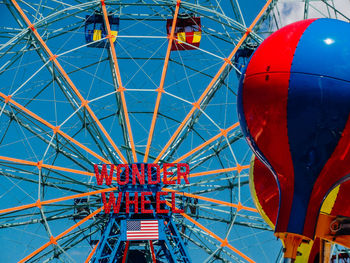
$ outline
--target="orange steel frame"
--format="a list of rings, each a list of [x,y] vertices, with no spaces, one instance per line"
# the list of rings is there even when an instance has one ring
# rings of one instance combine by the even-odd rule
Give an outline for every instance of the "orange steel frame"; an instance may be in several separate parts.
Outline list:
[[[88,192],[85,193],[72,195],[59,198],[52,199],[43,201],[39,200],[37,200],[37,202],[25,205],[23,205],[15,207],[8,208],[0,210],[0,214],[5,213],[20,211],[31,208],[36,207],[41,208],[43,204],[44,205],[51,204],[64,201],[73,199],[83,197],[94,195],[106,192],[115,191],[119,189],[117,187],[113,187],[111,188],[107,188],[99,190]]]
[[[0,97],[4,98],[6,103],[10,103],[24,112],[34,119],[40,122],[49,128],[55,133],[57,133],[69,141],[75,144],[101,161],[105,163],[109,163],[109,161],[105,159],[101,156],[91,150],[87,147],[70,136],[61,130],[59,126],[56,127],[51,124],[47,121],[37,115],[29,110],[25,107],[15,101],[9,96],[7,96],[0,92]]]
[[[10,0],[20,14],[28,26],[29,29],[31,29],[36,38],[46,52],[49,57],[49,59],[53,61],[58,70],[74,92],[81,102],[81,107],[85,107],[102,132],[105,136],[124,163],[128,163],[125,158],[115,143],[94,113],[89,105],[89,101],[85,100],[70,78],[66,72],[60,64],[57,59],[57,55],[54,55],[40,35],[35,28],[16,1],[17,0]],[[57,128],[59,133],[63,136],[59,131],[59,127],[55,127]],[[6,99],[5,97],[1,96]],[[11,98],[10,99],[11,102]]]
[[[203,143],[177,159],[172,163],[178,163],[188,157],[202,149],[206,146],[213,142],[222,136],[227,136],[228,132],[232,131],[235,128],[239,126],[239,124],[238,122],[226,129],[222,129],[220,133],[211,138],[207,140]],[[236,168],[229,168],[227,169],[231,169],[238,170],[239,172],[243,169],[238,164]],[[209,174],[209,172],[203,172],[195,176],[193,173],[192,177],[196,176],[205,175],[207,175],[203,173],[205,173]],[[163,169],[161,169],[161,172],[163,172]],[[234,171],[232,170],[226,170],[229,171]],[[215,173],[215,171],[211,172],[214,173]]]
[[[226,129],[222,129],[220,133],[206,141],[202,144],[190,151],[174,161],[174,163],[177,163],[181,161],[198,151],[216,140],[222,136],[224,136],[226,137],[228,132],[229,132],[240,125],[239,124],[238,122]]]
[[[224,63],[211,81],[200,97],[196,102],[192,104],[193,106],[192,108],[175,132],[173,134],[154,161],[154,163],[157,163],[162,157],[165,152],[178,135],[189,119],[195,111],[196,109],[200,110],[200,105],[202,101],[211,89],[222,73],[228,64],[231,64],[231,61],[234,56],[241,45],[251,32],[253,28],[256,24],[265,11],[272,1],[273,0],[268,0],[260,12],[247,29],[245,33],[235,47],[231,53],[228,58],[224,59]]]
[[[208,229],[192,218],[186,214],[185,213],[181,213],[182,216],[194,224],[199,228],[206,232],[208,234],[213,238],[220,242],[222,247],[227,247],[240,256],[249,262],[255,262],[243,253],[231,245],[229,244],[227,239],[223,239],[218,236],[214,233]]]
[[[56,245],[58,240],[62,238],[70,232],[84,223],[88,220],[96,215],[102,211],[103,207],[101,207],[95,211],[81,220],[80,221],[69,228],[67,229],[63,232],[55,237],[51,236],[50,241],[49,241],[39,248],[18,262],[21,263],[25,262],[33,257],[51,245]]]
[[[88,263],[94,254],[99,244],[99,241],[92,250],[86,259],[84,263]]]
[[[86,108],[103,133],[111,144],[122,160],[126,163],[126,160],[107,132],[89,106],[87,101],[84,99],[67,74],[57,60],[57,56],[53,54],[15,0],[11,1],[34,34],[48,55],[82,103],[81,106]],[[157,163],[196,109],[200,109],[200,104],[215,82],[228,64],[230,64],[233,57],[241,45],[272,1],[268,0],[231,53],[207,87],[197,102],[193,103],[193,107],[157,157],[155,161]],[[6,103],[10,103],[62,136],[71,141],[101,161],[108,163],[108,160],[106,160],[60,130],[60,127],[55,127],[51,124],[30,111],[23,106],[16,102],[9,96],[0,93],[0,97],[4,99]],[[73,199],[78,197],[87,196],[104,192],[117,190],[117,188],[108,188],[87,193],[74,195],[43,201],[39,200],[35,203],[0,210],[0,213],[5,213],[24,210],[29,208],[36,207],[40,209],[42,205]],[[104,207],[101,207],[72,226],[57,236],[55,237],[51,236],[50,241],[45,244],[18,262],[25,262],[49,246],[57,244],[57,241],[82,224],[102,211]],[[152,133],[150,132],[148,140],[149,142],[147,156],[152,139],[155,122],[160,101],[160,95],[163,91],[164,82],[170,53],[168,52],[172,44],[174,25],[169,41],[166,59],[163,69],[161,83],[159,87],[157,100],[153,116],[154,120],[151,125]],[[181,213],[181,215],[221,243],[221,247],[227,247],[249,262],[255,262],[228,243],[227,239],[222,239],[185,213]],[[103,8],[104,16],[106,21],[109,39],[115,68],[118,78],[118,83],[123,102],[124,113],[127,115],[127,111],[124,94],[125,89],[123,89],[114,48],[111,37],[106,8],[103,0],[100,1]],[[19,163],[36,166],[41,170],[41,167],[86,175],[91,175],[91,173],[76,170],[62,167],[44,164],[40,161],[39,163],[7,157],[1,156],[0,160]],[[241,204],[235,204],[201,196],[187,193],[181,193],[193,198],[197,198],[206,201],[213,202],[232,207],[234,207],[238,210],[244,210],[256,212],[256,209],[246,207]],[[222,136],[226,136],[229,131],[238,126],[237,123],[211,138],[209,143],[206,142],[178,159],[177,161],[182,160]],[[199,176],[236,170],[239,172],[243,169],[247,169],[248,166],[238,166],[236,167],[192,174],[192,176]],[[86,263],[91,258],[97,247],[97,244],[87,258]],[[128,129],[130,140],[132,140],[132,135],[129,121]],[[165,191],[178,193],[177,191],[169,189],[162,189]],[[132,149],[135,162],[136,158],[135,148]],[[178,0],[176,8],[178,13],[180,0]],[[176,24],[177,12],[174,21]],[[171,205],[168,201],[167,205],[171,207]],[[129,118],[125,116],[128,121]]]
[[[181,0],[177,0],[177,2],[173,20],[171,32],[169,37],[167,50],[163,67],[160,83],[159,87],[156,91],[158,92],[157,97],[153,115],[150,129],[147,143],[143,162],[147,162],[150,148],[154,131],[155,126],[159,108],[161,97],[164,92],[164,84],[167,71],[172,45],[174,40],[175,40],[174,36],[176,23],[177,21]]]
[[[214,203],[219,204],[226,206],[232,207],[237,209],[237,211],[244,210],[252,212],[258,212],[257,209],[245,206],[244,206],[239,202],[238,204],[234,204],[232,203],[219,200],[202,196],[194,194],[192,194],[184,192],[180,192],[176,190],[165,188],[163,188],[162,191],[169,192],[173,192],[179,195],[182,195],[188,197],[195,198],[206,201]]]
[[[37,207],[40,209],[42,205],[45,205],[63,201],[81,197],[88,196],[105,192],[114,191],[119,189],[115,187],[113,188],[103,189],[86,193],[73,195],[49,200],[43,201],[38,200],[36,203],[0,210],[0,214],[5,213],[17,211],[21,211],[28,208]],[[45,244],[38,249],[33,252],[19,262],[24,262],[28,260],[52,244],[56,244],[58,240],[83,223],[101,211],[102,207],[97,210],[74,225],[56,237],[51,237],[50,241]],[[244,206],[240,203],[237,205],[222,201],[197,195],[185,193],[181,193],[175,190],[167,189],[163,189],[164,191],[173,192],[184,195],[189,197],[196,198],[207,201],[233,207],[237,209],[237,211],[244,210],[256,212],[256,209],[251,208]],[[219,237],[215,234],[210,231],[185,213],[181,213],[184,217],[190,221],[229,248],[250,262],[252,262],[249,257],[246,256],[242,253],[233,247],[224,240]],[[171,207],[171,203],[167,202],[167,206]],[[96,251],[97,244],[94,249]],[[93,255],[89,255],[90,258]]]
[[[242,166],[238,165],[235,167],[225,168],[221,169],[205,171],[196,173],[191,173],[187,176],[190,178],[203,176],[207,175],[218,174],[227,172],[236,171],[239,173],[243,170],[247,169],[251,166],[247,165]],[[175,176],[170,179],[172,180],[177,180],[177,176]],[[163,181],[164,183],[164,178]]]
[[[137,158],[133,137],[130,122],[124,93],[126,89],[123,87],[119,68],[115,49],[113,41],[113,35],[112,37],[106,6],[104,0],[101,0],[101,4],[103,12],[104,18],[105,23],[108,35],[106,36],[109,40],[110,48],[110,53],[111,51],[114,67],[115,73],[117,77],[118,86],[118,91],[120,94],[125,118],[131,146],[134,162],[137,162]]]
[[[253,263],[254,261],[247,256],[243,253],[228,243],[228,241],[226,238],[224,239],[221,238],[211,231],[201,224],[185,213],[180,213],[182,216],[191,222],[199,228],[206,232],[207,234],[221,243],[221,247],[227,247],[231,249],[234,252],[249,262]],[[170,202],[166,202],[166,204],[170,207],[172,207],[172,205]]]
[[[245,165],[243,166],[237,165],[236,167],[226,168],[214,170],[201,172],[195,173],[193,173],[189,174],[189,177],[197,177],[205,175],[217,174],[227,172],[233,171],[237,171],[239,174],[242,170],[249,169],[250,166],[249,165]]]
[[[53,165],[45,164],[41,161],[37,162],[29,161],[21,159],[13,158],[2,156],[0,156],[0,162],[1,160],[3,161],[12,162],[24,165],[37,166],[38,168],[39,169],[44,168],[62,171],[79,174],[90,176],[94,176],[96,174],[89,172],[84,171],[68,168],[62,167]]]

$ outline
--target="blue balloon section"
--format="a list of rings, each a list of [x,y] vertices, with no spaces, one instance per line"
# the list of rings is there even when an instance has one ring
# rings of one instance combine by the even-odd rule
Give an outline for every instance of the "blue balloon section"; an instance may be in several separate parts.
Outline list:
[[[320,175],[329,161],[333,158],[341,158],[335,154],[337,147],[341,147],[342,139],[349,124],[350,102],[350,24],[342,21],[330,19],[318,19],[298,22],[278,31],[269,37],[256,51],[246,69],[245,75],[239,88],[239,103],[238,108],[242,129],[254,151],[269,164],[279,182],[281,194],[280,209],[277,221],[276,231],[301,234],[313,238],[315,227],[317,220],[317,214],[309,223],[305,224],[310,207],[317,206],[319,211],[322,200],[311,203],[313,194],[329,191],[334,185],[324,184],[321,190],[315,189],[315,184],[319,185]],[[340,176],[328,173],[327,176],[336,178]],[[280,157],[283,152],[287,153],[285,159]],[[280,134],[276,139],[276,128]],[[283,54],[278,58],[279,50]],[[285,139],[285,144],[280,138]]]

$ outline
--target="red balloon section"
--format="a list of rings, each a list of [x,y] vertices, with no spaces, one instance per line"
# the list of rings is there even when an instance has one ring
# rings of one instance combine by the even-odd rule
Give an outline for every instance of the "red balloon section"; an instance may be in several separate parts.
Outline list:
[[[275,174],[280,192],[279,212],[277,216],[276,233],[292,233],[313,239],[318,216],[324,198],[335,186],[344,181],[350,176],[350,102],[350,24],[332,19],[312,19],[294,23],[275,32],[258,47],[247,66],[240,83],[238,97],[238,110],[241,127],[246,138],[253,151]]]
[[[254,202],[257,207],[260,213],[261,209],[263,212],[271,222],[273,226],[276,224],[278,211],[279,201],[279,193],[278,186],[274,177],[270,170],[256,157],[251,163],[251,168],[249,181]],[[335,216],[341,216],[350,217],[350,207],[349,203],[350,197],[350,179],[340,185],[339,189],[337,192],[335,202],[327,204],[332,207],[329,214]]]
[[[274,176],[268,168],[255,156],[251,163],[249,181],[253,200],[259,212],[267,223],[273,228],[275,227],[277,219],[279,202],[279,191],[277,183]],[[350,217],[350,207],[348,204],[348,200],[350,200],[350,180],[340,185],[339,189],[334,189],[336,198],[333,200],[326,200],[327,204],[324,206],[330,207],[329,214],[335,216],[343,216]],[[306,248],[307,244],[302,245],[301,250],[308,250],[307,263],[315,263],[316,257],[320,250],[320,242],[318,237],[310,248]],[[305,262],[306,258],[302,255],[296,258],[296,263],[301,262]],[[306,253],[305,251],[301,253]]]

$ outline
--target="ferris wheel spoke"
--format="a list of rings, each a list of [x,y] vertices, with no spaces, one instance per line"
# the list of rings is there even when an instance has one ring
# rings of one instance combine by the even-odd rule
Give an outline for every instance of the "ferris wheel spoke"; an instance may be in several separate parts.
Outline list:
[[[121,98],[124,116],[127,128],[130,146],[132,151],[133,157],[134,162],[137,162],[137,155],[135,150],[135,146],[133,138],[133,135],[130,123],[128,111],[125,96],[125,88],[124,88],[122,83],[121,76],[118,63],[112,35],[108,17],[108,15],[106,7],[104,0],[101,0],[101,4],[103,13],[104,20],[106,27],[107,32],[108,34],[107,38],[109,39],[109,50],[113,61],[114,71],[116,75],[118,85],[118,89],[117,90],[119,93]],[[122,160],[126,163],[128,161],[124,160]]]
[[[198,155],[192,157],[188,162],[189,163],[194,164],[192,163],[197,162],[198,163],[190,168],[193,170],[201,164],[205,162],[209,159],[214,155],[218,154],[218,153],[229,145],[235,142],[239,136],[237,137],[235,133],[231,135],[228,135],[228,132],[232,131],[235,128],[239,126],[239,124],[237,123],[233,125],[226,129],[222,129],[220,133],[208,140],[203,139],[205,142],[200,145],[189,152],[180,157],[173,161],[175,163],[179,162],[194,154],[200,150],[204,148],[206,149],[198,153]],[[224,144],[221,148],[217,147],[218,148],[214,150],[214,154],[210,154],[207,156],[200,158],[200,156],[204,154],[206,151],[213,150],[215,146],[219,146],[219,142],[212,146],[208,147],[205,146],[207,146],[221,137],[228,137],[229,141],[228,140],[228,144]],[[238,163],[236,167],[231,169],[236,169],[240,171],[246,168],[242,168]],[[195,176],[201,176],[201,174],[195,174]],[[161,172],[163,172],[163,169],[161,169]]]
[[[107,151],[110,157],[113,161],[115,161],[115,157],[114,156],[111,152],[110,148],[106,146],[106,144],[102,135],[99,131],[95,124],[95,121],[91,120],[90,119],[88,123],[86,123],[86,119],[89,117],[84,114],[84,118],[82,117],[80,113],[80,112],[76,110],[79,108],[78,104],[73,97],[73,96],[64,86],[56,74],[54,74],[54,69],[48,65],[47,66],[47,67],[50,73],[54,76],[53,81],[54,79],[62,91],[68,101],[71,105],[74,110],[75,110],[76,114],[80,120],[84,125],[94,141],[106,158],[107,158],[102,149],[100,145],[101,142],[107,150]],[[33,99],[28,102],[23,106],[26,107],[49,85],[50,85],[51,81],[50,81],[47,86],[46,86],[33,97]],[[46,60],[44,56],[40,51],[41,50],[37,49],[38,54],[44,63]],[[97,142],[96,137],[100,138]],[[32,45],[36,45],[34,41]],[[28,130],[31,127],[27,127]],[[87,67],[91,66],[93,65],[89,65]],[[104,81],[105,80],[99,79],[100,80]],[[94,132],[96,134],[93,134],[93,130]],[[82,69],[80,68],[80,70],[84,70]],[[74,70],[73,72],[70,73],[74,73]],[[69,141],[66,142],[69,143]]]
[[[192,108],[181,123],[158,155],[154,162],[158,162],[163,156],[173,142],[177,137],[183,130],[183,128],[187,125],[188,121],[192,115],[196,110],[196,109],[200,109],[202,101],[205,98],[227,66],[228,65],[233,63],[231,61],[237,51],[251,32],[253,28],[264,13],[272,1],[273,0],[268,0],[267,2],[253,21],[240,40],[228,57],[225,60],[223,64],[218,71],[207,87],[197,101],[194,103]]]
[[[89,254],[88,256],[84,262],[85,263],[89,263],[92,257],[95,253],[100,241],[98,241],[92,250]]]
[[[116,187],[112,187],[114,188],[107,188],[99,190],[72,195],[58,198],[49,200],[43,200],[45,201],[38,200],[34,203],[29,204],[15,207],[8,208],[0,210],[0,214],[12,212],[16,211],[20,211],[31,208],[36,207],[41,208],[41,206],[55,203],[82,197],[90,196],[111,191],[115,191],[119,189]]]
[[[96,215],[102,211],[103,207],[101,207],[95,211],[84,218],[77,223],[66,230],[60,234],[55,237],[51,236],[50,241],[46,243],[42,246],[19,261],[19,263],[23,263],[30,259],[51,245],[53,245],[57,244],[57,241],[62,238],[70,232],[84,223],[88,220]]]
[[[16,51],[14,55],[3,64],[0,68],[0,75],[12,68],[12,67],[21,57],[24,51],[25,52],[27,50],[27,46],[26,45],[23,47],[18,51]],[[4,55],[5,55],[8,53],[6,52],[1,55],[0,54],[0,58]]]
[[[242,165],[238,165],[235,167],[227,168],[214,170],[204,171],[205,172],[191,173],[189,174],[189,178],[193,177],[197,177],[202,176],[216,174],[224,173],[232,171],[237,171],[239,174],[241,170],[248,169],[249,169],[250,165],[246,165],[240,166]]]
[[[208,234],[213,238],[217,240],[217,241],[221,243],[221,246],[226,247],[227,247],[237,254],[241,257],[248,261],[248,262],[252,263],[255,262],[243,253],[228,243],[227,239],[224,240],[198,222],[186,214],[185,213],[181,213],[181,215],[185,217],[188,220],[199,228],[206,232]]]
[[[10,103],[12,104],[24,112],[31,117],[35,119],[49,128],[56,133],[60,134],[62,136],[66,139],[72,142],[92,155],[98,159],[105,163],[109,163],[108,161],[96,153],[91,150],[87,147],[73,138],[71,137],[60,129],[60,127],[55,127],[51,124],[42,118],[32,112],[25,107],[15,101],[10,97],[12,96],[7,96],[0,92],[0,96],[4,99],[6,103]]]
[[[246,260],[251,263],[253,263],[255,262],[243,253],[231,245],[229,244],[227,239],[223,239],[221,238],[213,232],[208,229],[201,224],[185,213],[180,213],[180,215],[181,215],[192,223],[199,228],[204,231],[210,236],[220,242],[222,247],[227,247]],[[170,202],[166,201],[166,204],[170,207],[172,207],[172,204]]]
[[[53,54],[33,25],[24,13],[23,11],[16,1],[17,0],[10,0],[25,21],[28,26],[32,31],[36,38],[40,43],[49,56],[49,59],[53,61],[57,68],[60,73],[69,85],[81,102],[81,106],[86,108],[89,113],[101,130],[113,147],[125,164],[127,162],[125,158],[113,140],[107,132],[101,123],[92,110],[87,100],[85,100],[72,81],[60,64],[57,59],[57,56]]]
[[[194,194],[192,194],[184,192],[180,192],[176,190],[165,188],[161,189],[166,192],[173,192],[179,195],[185,196],[187,197],[194,198],[202,200],[209,202],[218,204],[230,207],[236,208],[238,210],[236,211],[244,210],[257,213],[257,209],[245,206],[244,207],[241,203],[235,204],[219,200],[212,198],[210,198]],[[1,213],[1,209],[0,211]]]
[[[41,217],[40,211],[36,213],[30,213],[18,215],[18,213],[14,214],[13,216],[1,217],[1,219],[6,219],[8,220],[4,223],[0,222],[0,229],[10,228],[17,229],[19,229],[17,227],[25,226],[33,224],[42,224],[45,222],[44,221]],[[47,221],[60,220],[69,218],[73,218],[72,217],[71,213],[70,215],[58,215],[50,216],[46,218]],[[37,217],[30,220],[18,222],[14,222],[17,220],[18,221],[22,219],[23,218],[27,218],[30,217]],[[67,209],[62,209],[58,211],[59,213],[66,212],[69,210]]]
[[[4,113],[10,118],[10,122],[9,125],[12,121],[12,119],[16,121],[17,124],[21,126],[27,130],[35,136],[35,138],[38,138],[47,145],[51,145],[56,151],[56,152],[61,154],[85,170],[88,170],[82,163],[77,161],[76,158],[77,153],[81,158],[81,160],[87,161],[86,157],[81,154],[78,150],[75,150],[73,155],[73,151],[67,145],[71,143],[67,140],[66,143],[63,143],[57,139],[56,140],[56,144],[52,142],[44,137],[44,136],[48,135],[46,134],[48,133],[30,119],[27,118],[27,122],[26,123],[24,119],[20,119],[18,115],[11,112],[5,110]],[[1,141],[4,140],[6,134],[5,132]],[[61,146],[60,148],[58,145],[59,143]],[[22,114],[20,111],[17,112]],[[88,161],[89,164],[93,164],[91,163]],[[64,147],[66,150],[62,149]],[[68,150],[69,152],[65,151]]]
[[[217,7],[221,12],[223,16],[222,19],[215,11],[215,14],[218,20],[221,20],[219,21],[225,20],[228,25],[232,27],[232,25],[230,21],[229,17],[227,17],[219,2],[216,0],[215,0]],[[227,37],[228,37],[231,42],[231,43],[235,43],[235,41],[229,33],[226,28],[224,24],[222,24],[222,27],[225,32]],[[235,7],[232,3],[232,1],[231,0],[231,4],[233,8],[234,13],[236,11]],[[237,2],[237,4],[239,10],[239,6]],[[236,13],[236,17],[238,17],[237,15]],[[245,27],[244,23],[243,24]],[[214,7],[213,8],[214,10]]]
[[[9,124],[13,121],[13,120],[17,123],[19,127],[23,127],[27,130],[31,132],[35,137],[39,138],[46,143],[48,147],[50,146],[54,148],[65,155],[68,158],[76,162],[76,161],[69,156],[67,152],[66,152],[62,149],[58,149],[57,145],[59,141],[57,139],[57,135],[56,138],[57,144],[52,143],[52,138],[51,136],[50,140],[43,138],[44,135],[48,135],[46,131],[42,130],[40,127],[36,125],[29,118],[29,123],[25,123],[21,120],[19,119],[18,114],[22,114],[22,112],[17,109],[13,107],[11,107],[11,112],[5,110],[4,112],[10,119],[10,120]],[[80,152],[76,149],[75,148],[74,153],[78,155],[83,159],[88,160],[81,154],[78,153]],[[71,152],[73,151],[64,143],[61,145],[65,147],[65,148]],[[5,132],[1,141],[4,140],[6,134]],[[43,131],[40,133],[37,132],[38,128],[39,129]],[[25,107],[32,101],[29,101],[24,107]],[[70,141],[67,140],[66,142],[71,145]],[[3,112],[4,108],[2,108],[1,112]],[[13,112],[13,110],[16,110],[16,113]],[[8,124],[7,130],[9,128]],[[81,165],[80,162],[79,165]]]
[[[176,151],[181,145],[185,140],[191,131],[192,129],[193,131],[196,123],[197,123],[203,112],[209,105],[211,100],[213,99],[215,94],[224,84],[224,79],[228,76],[228,72],[229,74],[231,68],[227,69],[220,78],[220,81],[217,81],[217,82],[210,93],[203,99],[202,104],[201,110],[197,111],[197,113],[191,116],[188,121],[187,127],[186,129],[184,128],[181,136],[177,136],[177,139],[173,142],[171,147],[165,155],[168,155],[166,159],[167,160],[171,160],[173,156]],[[168,93],[167,93],[168,95],[172,96],[174,96]],[[181,125],[181,122],[177,122],[180,123]]]
[[[216,251],[220,251],[221,250],[229,257],[236,262],[241,262],[237,257],[227,251],[222,249],[222,247],[207,237],[207,233],[196,228],[194,228],[188,224],[184,222],[180,223],[187,227],[187,229],[192,229],[189,235],[183,234],[185,233],[180,232],[181,235],[201,249],[205,251],[208,255],[211,255]],[[217,260],[221,260],[228,263],[233,262],[230,260],[228,260],[224,258],[225,257],[219,255],[216,255],[213,257]],[[216,248],[216,250],[215,251],[213,250],[209,248],[208,244],[210,244]],[[190,234],[194,235],[197,240],[196,240],[190,236]]]
[[[45,174],[45,177],[54,180],[62,180],[62,182],[64,182],[74,184],[84,184],[81,180],[77,180],[69,176],[67,176],[57,172],[57,171],[61,171],[78,174],[81,175],[85,175],[91,177],[95,176],[94,175],[93,173],[62,167],[53,165],[45,164],[44,165],[41,161],[39,162],[34,162],[23,160],[13,158],[9,158],[4,156],[0,156],[0,160],[6,161],[1,165],[8,166],[10,170],[15,170],[21,172],[26,172],[27,174],[31,174],[25,170],[18,167],[10,166],[7,165],[7,161],[15,164],[35,166],[39,169],[37,170],[48,169],[49,172],[52,171],[60,177],[49,176],[48,174]],[[17,176],[16,179],[26,179],[28,178]],[[92,188],[96,186],[85,184],[85,186]],[[33,176],[37,174],[33,172]],[[34,182],[39,182],[37,181],[31,181]]]
[[[211,158],[220,156],[220,153],[225,150],[228,146],[233,144],[237,142],[240,138],[244,137],[240,131],[237,131],[228,136],[229,144],[225,143],[222,143],[222,141],[218,141],[213,145],[209,147],[206,148],[200,152],[199,152],[195,155],[191,157],[188,163],[191,164],[191,171],[193,171],[197,168],[203,166],[201,165],[205,163],[210,160],[211,160]]]
[[[79,185],[84,186],[90,189],[100,189],[94,185],[89,184],[84,182],[80,179],[74,179],[74,178],[50,169],[42,175],[42,180],[36,179],[39,172],[43,173],[43,167],[39,168],[38,171],[33,170],[32,172],[29,172],[26,167],[20,168],[22,166],[13,166],[6,163],[2,163],[2,166],[7,167],[0,170],[2,176],[16,179],[18,181],[25,181],[36,184],[40,184],[42,187],[46,186],[55,188],[61,190],[72,192],[76,192],[80,193],[83,192],[75,189],[68,186],[74,186]],[[53,182],[60,182],[60,184],[56,184]],[[48,178],[51,182],[47,182]],[[68,185],[64,187],[62,184]]]
[[[239,165],[235,167],[233,167],[220,169],[214,170],[210,170],[202,172],[192,173],[189,174],[188,177],[189,178],[199,177],[209,175],[216,175],[229,172],[236,171],[237,171],[239,175],[241,171],[247,169],[251,166],[247,165],[242,165],[244,166]],[[177,180],[177,176],[175,176],[170,179],[174,180]],[[201,181],[197,183],[202,183],[202,181]],[[225,178],[228,179],[230,178]]]
[[[147,162],[152,141],[155,126],[160,104],[161,97],[164,92],[164,86],[166,75],[168,69],[168,65],[170,57],[171,50],[174,39],[175,29],[179,11],[181,0],[177,0],[176,6],[171,29],[170,35],[168,41],[168,45],[165,57],[160,83],[158,89],[156,89],[157,93],[157,97],[153,114],[150,128],[146,146],[144,158],[143,162]]]
[[[65,241],[61,243],[63,245],[59,245],[60,249],[59,251],[55,251],[54,247],[51,250],[41,254],[31,261],[29,262],[41,262],[45,263],[50,262],[61,255],[64,254],[69,258],[71,259],[71,262],[75,262],[67,253],[66,251],[74,247],[85,240],[92,237],[93,235],[99,231],[99,227],[96,227],[97,223],[92,223],[92,224],[86,227],[80,229],[66,236]],[[52,254],[54,254],[53,255],[43,261],[43,259],[49,255]],[[97,228],[93,231],[89,232],[93,226]]]
[[[239,124],[238,122],[226,129],[221,129],[221,132],[216,135],[213,137],[207,140],[203,143],[197,147],[180,157],[174,161],[175,163],[183,160],[197,152],[205,147],[215,141],[219,138],[223,136],[226,137],[228,133],[239,126]]]
[[[200,237],[203,241],[204,239],[206,243],[209,243],[218,248],[222,249],[222,253],[223,252],[227,255],[233,259],[237,262],[243,262],[229,252],[228,250],[224,249],[224,247],[219,245],[218,244],[213,242],[212,240],[207,237],[208,235],[206,232],[198,228],[194,228],[190,225],[184,222],[182,222],[180,223],[186,226],[186,230],[187,229],[192,231],[189,233],[193,233],[196,236],[200,236]],[[271,231],[271,229],[266,229],[266,228],[263,230],[267,230]],[[247,225],[242,224],[242,225],[247,226]],[[237,223],[235,224],[239,224],[241,223]],[[190,239],[189,239],[190,241],[192,240]],[[236,241],[238,240],[233,240]],[[229,262],[231,262],[230,260]]]
[[[49,187],[52,189],[56,189],[60,190],[65,191],[76,193],[83,193],[84,191],[71,188],[64,186],[58,185],[54,183],[50,182],[40,182],[37,180],[32,179],[27,177],[21,176],[18,175],[18,174],[6,172],[2,170],[0,170],[0,174],[1,176],[15,179],[21,182],[23,181],[35,184],[36,185],[38,185],[40,183],[42,186]],[[84,184],[80,182],[80,184],[89,187],[87,188],[96,189],[93,186]],[[37,171],[35,174],[34,172],[30,173],[26,172],[26,174],[29,174],[37,177]],[[47,177],[50,179],[53,177]]]

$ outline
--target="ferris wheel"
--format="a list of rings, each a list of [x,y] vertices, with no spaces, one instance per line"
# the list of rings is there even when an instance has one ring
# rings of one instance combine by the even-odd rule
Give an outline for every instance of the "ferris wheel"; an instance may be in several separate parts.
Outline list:
[[[188,0],[168,0],[52,1],[22,1],[8,0],[1,3],[0,93],[0,261],[5,262],[108,262],[95,259],[111,219],[102,209],[101,194],[117,189],[115,183],[108,187],[96,184],[94,164],[147,164],[186,163],[189,168],[188,183],[164,185],[163,191],[170,193],[166,200],[181,208],[184,212],[170,215],[175,231],[193,262],[277,262],[281,256],[281,245],[274,237],[271,229],[257,213],[250,195],[248,183],[248,172],[251,155],[239,127],[236,107],[238,82],[242,70],[254,50],[264,38],[282,26],[284,1],[255,1],[254,6],[246,1]],[[156,250],[158,241],[126,243],[122,248],[127,254],[109,261],[132,262],[167,262],[169,255]],[[304,1],[302,5],[302,18],[307,18],[312,10],[319,10],[319,15],[347,19],[346,15],[337,9],[336,1]]]

